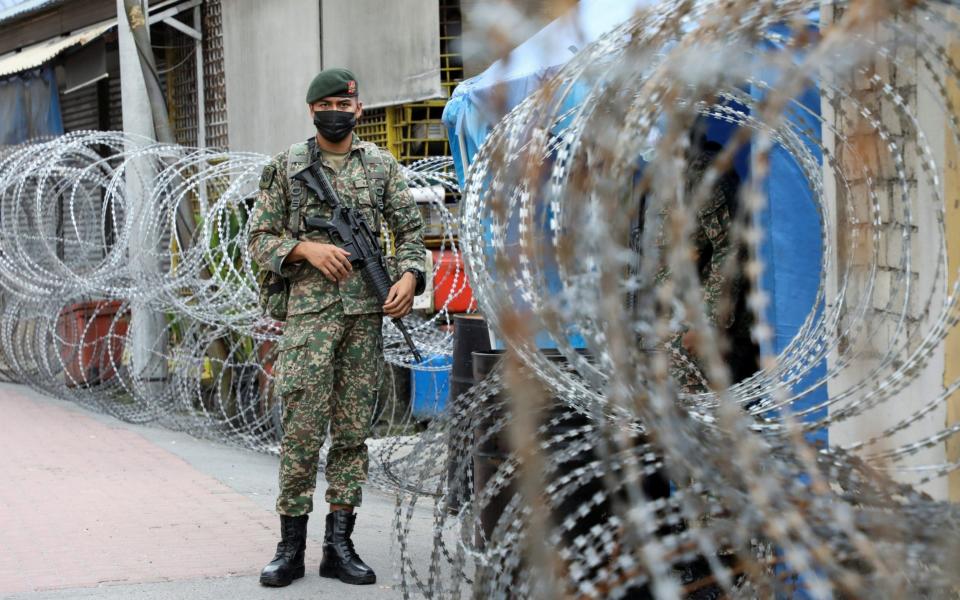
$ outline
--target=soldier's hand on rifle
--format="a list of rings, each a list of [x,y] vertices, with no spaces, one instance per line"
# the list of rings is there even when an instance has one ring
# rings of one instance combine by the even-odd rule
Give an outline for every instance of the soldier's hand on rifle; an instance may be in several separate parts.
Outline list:
[[[306,260],[317,269],[328,279],[335,282],[343,281],[353,270],[348,258],[351,254],[335,245],[316,242],[301,242],[290,252],[290,261]]]
[[[392,318],[400,318],[406,316],[410,311],[412,307],[416,288],[416,278],[411,272],[405,272],[397,282],[391,287],[386,301],[382,307],[386,315]]]

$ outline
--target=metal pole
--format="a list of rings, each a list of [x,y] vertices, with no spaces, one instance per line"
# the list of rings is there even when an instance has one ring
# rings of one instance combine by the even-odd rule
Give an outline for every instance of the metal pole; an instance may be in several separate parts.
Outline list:
[[[176,143],[175,137],[169,122],[169,117],[166,106],[166,102],[157,70],[149,37],[149,27],[148,8],[146,0],[126,0],[123,4],[125,8],[124,13],[127,28],[136,46],[143,75],[143,80],[147,90],[155,132],[155,138],[161,142],[172,144]]]
[[[200,33],[200,37],[195,39],[196,82],[197,92],[197,129],[196,144],[198,148],[206,148],[206,140],[205,99],[203,36],[203,28],[201,20],[201,6],[196,6],[194,10],[194,28]],[[199,196],[202,206],[206,208],[207,200],[207,189],[205,181],[201,178],[204,182],[199,187]],[[202,162],[199,167],[202,171],[205,166]]]
[[[156,140],[155,124],[143,68],[131,24],[131,19],[138,21],[132,25],[142,27],[147,14],[145,5],[134,6],[128,15],[125,0],[117,0],[118,34],[124,133],[142,136],[142,140],[131,140],[129,149],[135,149]],[[148,211],[156,180],[157,166],[151,158],[145,158],[129,161],[125,175],[125,200],[131,235],[128,245],[129,260],[136,266],[135,274],[146,282],[158,279],[160,275],[158,232],[150,228]],[[167,377],[167,333],[164,315],[151,309],[148,298],[131,298],[131,323],[130,328],[131,366],[136,391],[154,399],[162,390],[162,383]],[[139,289],[152,289],[148,286],[141,285]]]
[[[205,96],[204,73],[204,62],[203,41],[202,37],[195,40],[196,73],[197,85],[197,139],[196,143],[198,148],[206,148]],[[203,28],[201,21],[201,6],[194,7],[194,28],[202,34]]]
[[[120,62],[122,114],[124,132],[146,137],[152,140],[156,139],[150,103],[136,45],[127,15],[124,0],[117,0],[118,32],[118,50]]]

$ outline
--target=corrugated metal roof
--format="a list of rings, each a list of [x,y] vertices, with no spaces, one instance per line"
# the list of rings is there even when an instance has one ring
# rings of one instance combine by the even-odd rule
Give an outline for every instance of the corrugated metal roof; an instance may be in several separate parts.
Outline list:
[[[7,21],[20,16],[35,12],[53,5],[61,4],[66,0],[22,0],[11,2],[4,2],[0,7],[0,23]]]
[[[18,51],[5,54],[0,57],[0,78],[38,67],[49,61],[68,49],[78,45],[84,45],[95,39],[116,25],[116,19],[110,19],[79,30],[66,37],[57,37],[22,48]]]

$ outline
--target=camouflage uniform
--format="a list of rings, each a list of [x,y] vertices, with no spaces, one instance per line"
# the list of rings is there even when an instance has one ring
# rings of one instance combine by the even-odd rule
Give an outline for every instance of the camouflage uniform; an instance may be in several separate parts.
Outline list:
[[[730,253],[737,251],[729,235],[732,218],[731,212],[739,184],[739,179],[735,172],[731,171],[720,176],[696,216],[696,224],[691,244],[695,252],[703,299],[705,316],[722,336],[733,324],[733,310],[726,311],[722,320],[717,312],[719,302],[725,294],[729,298],[737,298],[741,285],[740,277],[731,282],[725,281],[724,266]],[[689,326],[685,326],[666,344],[670,357],[670,370],[672,379],[685,392],[694,393],[707,391],[702,363],[685,348],[682,341]],[[702,150],[690,156],[685,186],[686,195],[694,194],[706,171],[716,157],[716,151]],[[668,250],[665,235],[661,228],[658,243],[662,260]],[[657,274],[656,281],[659,285],[670,277],[669,269],[665,266]],[[661,227],[666,215],[661,213]]]
[[[262,171],[259,196],[250,220],[250,252],[259,266],[287,276],[292,280],[286,328],[278,346],[275,386],[284,403],[278,514],[296,517],[311,512],[320,452],[329,423],[332,443],[326,464],[327,503],[357,506],[361,503],[361,484],[366,480],[368,461],[366,444],[383,368],[381,328],[383,309],[357,270],[340,283],[329,280],[307,263],[284,265],[284,259],[299,242],[286,231],[291,194],[289,153],[304,147],[297,145],[275,157]],[[422,219],[397,163],[391,155],[354,135],[349,158],[338,173],[316,148],[308,161],[318,160],[343,204],[358,209],[373,229],[379,231],[382,217],[395,236],[396,250],[392,276],[411,268],[423,271],[425,250],[422,240]],[[305,232],[302,220],[315,215],[328,220],[332,215],[331,206],[303,187],[300,240],[332,243],[326,232]]]

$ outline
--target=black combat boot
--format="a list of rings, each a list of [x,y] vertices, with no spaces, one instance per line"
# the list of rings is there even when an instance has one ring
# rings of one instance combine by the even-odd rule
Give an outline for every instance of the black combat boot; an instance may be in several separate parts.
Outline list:
[[[376,576],[373,570],[360,559],[355,550],[351,537],[356,520],[356,515],[350,511],[338,510],[327,514],[326,519],[326,525],[323,548],[323,556],[320,564],[319,573],[322,577],[337,578],[348,584],[372,584],[376,582]]]
[[[292,581],[303,577],[305,572],[304,561],[308,515],[293,517],[281,515],[281,540],[278,545],[274,559],[261,571],[260,582],[263,586],[280,587],[289,585]]]

